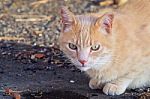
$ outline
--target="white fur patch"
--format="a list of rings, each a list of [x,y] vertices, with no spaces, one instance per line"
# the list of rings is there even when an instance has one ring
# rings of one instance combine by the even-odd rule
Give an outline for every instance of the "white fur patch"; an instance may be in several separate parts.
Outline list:
[[[90,48],[86,48],[82,49],[82,50],[78,52],[78,60],[84,60],[88,61],[90,50]]]
[[[87,71],[87,70],[92,68],[97,69],[98,69],[107,64],[110,62],[111,62],[112,58],[113,57],[109,54],[106,54],[102,56],[101,55],[95,59],[94,59],[91,57],[89,57],[88,61],[83,67],[82,64],[76,59],[72,59],[72,61],[76,66],[77,68],[83,71]]]
[[[99,57],[95,60],[92,61],[94,62],[90,64],[94,66],[91,67],[97,69],[109,63],[110,61],[111,63],[112,57],[111,55],[106,55],[102,57],[101,56]]]

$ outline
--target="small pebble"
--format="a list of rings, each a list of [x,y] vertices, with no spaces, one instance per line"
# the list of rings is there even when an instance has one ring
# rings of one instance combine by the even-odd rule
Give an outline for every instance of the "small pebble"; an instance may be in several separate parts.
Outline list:
[[[149,89],[148,87],[147,92],[150,92],[150,88]]]
[[[75,81],[74,80],[70,80],[70,83],[75,83]]]

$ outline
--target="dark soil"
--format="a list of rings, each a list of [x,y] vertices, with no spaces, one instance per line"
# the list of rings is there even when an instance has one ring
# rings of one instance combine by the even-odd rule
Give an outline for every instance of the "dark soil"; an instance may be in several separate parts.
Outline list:
[[[9,88],[15,91],[23,91],[19,94],[21,94],[22,99],[105,99],[137,99],[140,97],[139,93],[147,92],[149,90],[139,89],[131,91],[127,91],[125,94],[118,96],[107,96],[103,94],[101,90],[91,90],[88,86],[88,82],[89,80],[87,76],[82,72],[81,72],[74,67],[63,55],[63,53],[56,48],[49,48],[36,46],[32,46],[23,44],[6,42],[2,41],[3,42],[0,42],[0,76],[0,88],[2,89]],[[5,93],[1,92],[0,97],[0,99],[12,99],[12,98],[6,95],[5,97]],[[37,55],[41,55],[40,57]]]

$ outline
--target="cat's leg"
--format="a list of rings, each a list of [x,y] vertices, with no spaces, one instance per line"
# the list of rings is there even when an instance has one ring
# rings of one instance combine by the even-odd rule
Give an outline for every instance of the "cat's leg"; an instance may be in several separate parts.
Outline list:
[[[138,75],[140,75],[144,72],[141,70],[129,70],[131,71],[127,74],[123,76],[121,76],[121,77],[111,81],[105,84],[104,89],[103,87],[103,92],[108,95],[119,95],[123,93],[124,93],[127,88],[132,82],[132,81],[138,77],[140,76]]]
[[[103,89],[103,92],[108,95],[119,95],[125,92],[125,91],[132,82],[132,81],[138,77],[143,73],[142,69],[137,70],[139,69],[133,69],[135,70],[131,70],[127,73],[129,74],[122,75],[121,77],[117,77],[117,78],[113,80],[112,78],[112,81],[108,81],[105,85]]]
[[[92,89],[102,89],[103,87],[101,83],[101,79],[99,78],[101,78],[101,74],[97,75],[98,73],[95,69],[91,69],[85,72],[89,75],[90,79],[91,78],[89,82],[89,87]]]
[[[132,81],[133,79],[128,78],[124,77],[123,78],[119,78],[116,80],[112,81],[108,83],[107,82],[103,89],[103,92],[108,95],[119,95],[125,92],[125,91],[128,86]]]
[[[104,84],[102,84],[100,79],[96,78],[92,78],[89,83],[89,87],[92,89],[102,89],[103,88]]]

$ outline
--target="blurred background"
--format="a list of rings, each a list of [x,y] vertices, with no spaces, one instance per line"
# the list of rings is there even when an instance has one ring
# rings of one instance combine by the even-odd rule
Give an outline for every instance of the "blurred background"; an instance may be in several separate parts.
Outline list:
[[[54,46],[58,47],[57,39],[58,39],[61,28],[60,15],[60,7],[64,5],[64,6],[68,6],[70,10],[76,14],[92,13],[96,13],[100,12],[102,8],[113,9],[115,9],[125,4],[128,0],[0,0],[0,41],[14,42],[21,43],[30,44],[34,45],[51,47]]]

